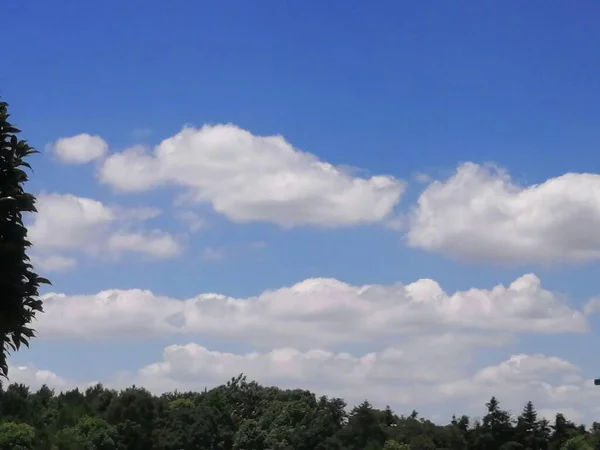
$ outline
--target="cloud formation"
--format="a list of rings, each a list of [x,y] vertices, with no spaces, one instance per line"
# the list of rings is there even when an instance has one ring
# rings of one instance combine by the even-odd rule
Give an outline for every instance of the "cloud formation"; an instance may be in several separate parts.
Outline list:
[[[540,184],[524,187],[514,183],[504,170],[488,166],[467,163],[458,167],[456,173],[447,180],[432,182],[420,196],[412,213],[407,239],[408,245],[445,254],[458,259],[492,262],[519,263],[583,262],[600,259],[600,175],[584,173],[568,173],[556,178],[551,178]]]
[[[530,273],[519,278],[507,286],[498,285],[490,289],[474,289],[448,294],[433,280],[422,279],[410,284],[353,286],[334,279],[308,279],[290,287],[264,292],[257,297],[233,298],[218,294],[202,294],[190,299],[182,300],[156,295],[149,291],[137,290],[106,290],[95,295],[71,296],[50,293],[43,296],[45,310],[36,327],[43,338],[70,338],[87,339],[176,334],[195,334],[235,339],[241,338],[248,343],[265,346],[273,343],[305,349],[317,346],[369,342],[396,342],[408,334],[447,330],[466,330],[505,333],[565,333],[587,331],[588,324],[583,313],[570,307],[564,298],[542,288],[540,280]]]
[[[197,202],[210,202],[215,210],[235,222],[271,222],[286,227],[305,225],[328,227],[344,226],[382,221],[391,213],[404,191],[404,183],[390,176],[356,177],[341,168],[320,160],[314,155],[296,149],[281,136],[256,136],[234,125],[206,125],[200,128],[185,128],[177,134],[163,141],[151,152],[138,146],[111,155],[104,160],[99,171],[99,180],[122,192],[140,192],[167,185],[177,185],[186,188],[189,200]]]
[[[282,348],[263,353],[234,354],[211,351],[198,344],[174,345],[166,348],[161,361],[143,367],[136,376],[136,381],[159,392],[175,388],[182,390],[199,389],[223,382],[240,373],[265,384],[312,389],[324,394],[340,396],[356,403],[368,398],[381,407],[393,401],[396,406],[418,407],[428,405],[460,405],[460,412],[482,410],[482,406],[493,395],[497,396],[505,405],[517,412],[529,398],[541,409],[557,409],[565,407],[583,413],[594,408],[600,394],[594,391],[591,381],[582,377],[580,368],[565,360],[541,354],[515,354],[498,364],[483,367],[472,372],[462,357],[474,342],[449,340],[436,342],[437,346],[428,346],[417,339],[403,346],[357,356],[320,350],[299,351],[291,348]]]
[[[38,369],[30,365],[9,365],[9,383],[19,383],[27,385],[32,390],[36,390],[45,385],[46,385],[52,389],[60,390],[73,388],[77,386],[69,380],[66,379],[49,370]]]
[[[263,352],[234,353],[211,350],[197,343],[166,346],[161,359],[131,372],[122,372],[102,381],[107,387],[124,388],[133,384],[146,387],[157,394],[174,390],[187,391],[214,387],[242,373],[259,383],[287,388],[305,388],[320,394],[345,398],[351,406],[367,398],[378,408],[389,404],[399,412],[408,412],[414,408],[434,411],[442,421],[447,421],[452,413],[482,414],[485,402],[492,396],[498,397],[503,407],[518,413],[527,399],[533,401],[541,415],[550,418],[558,411],[567,413],[569,419],[588,420],[594,417],[600,395],[590,379],[584,377],[581,368],[566,360],[542,354],[513,354],[495,364],[477,366],[471,358],[479,347],[502,345],[476,335],[442,334],[416,337],[402,344],[363,354],[355,354],[317,349],[302,351],[294,348],[282,347]],[[45,384],[59,390],[88,385],[93,383],[78,383],[49,371],[26,366],[11,367],[11,382],[25,382],[35,388]]]
[[[75,136],[59,139],[54,143],[50,145],[50,148],[62,163],[67,164],[85,164],[103,158],[108,150],[108,144],[100,137],[84,133]]]
[[[42,256],[34,255],[34,262],[35,266],[40,268],[44,271],[53,272],[61,272],[69,270],[73,268],[77,265],[77,261],[75,258],[67,257],[59,255]]]
[[[169,233],[158,230],[146,230],[139,227],[139,223],[156,216],[159,212],[153,208],[128,209],[106,205],[99,201],[68,194],[40,194],[37,205],[38,213],[33,216],[28,231],[29,237],[35,246],[36,262],[43,268],[51,270],[65,270],[74,266],[75,262],[73,255],[66,256],[60,253],[68,252],[83,253],[96,256],[107,255],[118,255],[126,251],[158,258],[168,258],[178,255],[182,250],[180,243]]]

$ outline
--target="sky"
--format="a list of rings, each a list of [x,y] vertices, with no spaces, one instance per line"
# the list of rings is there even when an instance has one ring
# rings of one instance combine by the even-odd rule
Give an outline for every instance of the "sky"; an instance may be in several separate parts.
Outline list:
[[[263,384],[303,388],[346,399],[351,406],[367,398],[378,408],[389,404],[400,414],[415,410],[441,423],[456,414],[484,415],[484,404],[493,394],[516,415],[528,399],[548,418],[560,410],[576,422],[600,420],[600,391],[591,381],[600,374],[599,338],[600,171],[600,61],[598,57],[600,6],[596,1],[410,2],[231,1],[203,2],[33,0],[3,3],[5,43],[0,92],[23,136],[42,153],[31,159],[34,170],[27,188],[37,196],[39,213],[27,219],[36,269],[54,283],[43,291],[45,310],[35,323],[39,338],[11,358],[10,380],[60,390],[98,382],[119,389],[136,383],[156,392],[211,388],[242,372]]]

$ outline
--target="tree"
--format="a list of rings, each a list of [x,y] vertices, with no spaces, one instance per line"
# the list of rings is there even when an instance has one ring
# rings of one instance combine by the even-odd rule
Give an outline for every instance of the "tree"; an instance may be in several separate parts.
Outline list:
[[[2,297],[0,304],[0,337],[2,341],[2,349],[0,353],[0,376],[8,377],[8,369],[7,358],[10,351],[17,351],[22,344],[29,346],[29,339],[34,337],[34,330],[28,326],[39,312],[43,311],[42,302],[39,298],[39,286],[51,282],[35,274],[26,250],[32,245],[27,239],[27,230],[23,222],[23,213],[36,213],[34,196],[24,191],[24,185],[28,180],[28,175],[22,168],[32,168],[25,159],[38,151],[28,145],[26,141],[16,138],[20,131],[9,123],[8,104],[0,101],[0,290]]]
[[[582,435],[568,439],[561,447],[561,450],[592,450],[594,449],[593,445],[589,441],[589,437],[587,436]]]
[[[540,424],[537,418],[537,413],[531,401],[526,403],[526,404],[521,414],[518,418],[515,433],[515,438],[525,449],[534,450],[540,449],[543,445],[544,440],[541,434]]]
[[[92,445],[89,441],[86,436],[82,435],[75,427],[67,427],[57,432],[54,446],[53,446],[52,450],[93,450]]]
[[[0,424],[0,450],[29,450],[33,449],[33,445],[35,434],[34,428],[28,424],[9,422]]]
[[[78,420],[75,426],[75,432],[81,436],[83,441],[89,442],[90,446],[93,450],[113,450],[115,447],[115,435],[117,431],[102,418],[86,416]]]
[[[566,442],[571,438],[577,435],[577,428],[574,423],[566,419],[562,413],[556,413],[554,424],[551,426],[552,430],[552,434],[550,438],[550,446],[551,450],[561,449]]]
[[[56,393],[44,385],[34,393],[26,385],[13,383],[5,389],[0,386],[0,450],[316,450],[600,450],[600,424],[594,424],[589,430],[568,420],[558,413],[552,426],[544,419],[539,418],[532,403],[528,402],[515,422],[508,411],[501,409],[495,397],[487,405],[487,414],[480,420],[470,420],[468,416],[454,416],[448,425],[437,424],[415,413],[399,416],[389,407],[379,410],[366,401],[346,413],[346,403],[338,398],[317,397],[314,393],[303,389],[285,390],[246,381],[244,377],[237,377],[224,385],[200,392],[171,392],[156,396],[142,388],[133,387],[117,392],[98,385],[89,387],[83,393],[78,389]]]
[[[384,442],[383,450],[410,450],[410,446],[408,444],[399,442],[394,440],[388,440]]]

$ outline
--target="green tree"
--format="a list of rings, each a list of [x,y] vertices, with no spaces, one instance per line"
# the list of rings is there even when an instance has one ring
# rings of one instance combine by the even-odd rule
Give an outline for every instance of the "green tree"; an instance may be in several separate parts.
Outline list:
[[[79,419],[74,428],[79,435],[83,437],[84,440],[90,443],[92,450],[113,450],[115,447],[115,442],[116,430],[102,418],[86,416],[80,419]]]
[[[11,384],[5,390],[0,383],[0,450],[195,450],[200,449],[223,450],[600,450],[600,424],[593,424],[589,430],[566,419],[563,414],[558,414],[552,426],[544,419],[539,419],[532,402],[528,402],[515,422],[494,396],[487,405],[487,412],[481,421],[471,421],[468,416],[454,416],[448,425],[437,424],[414,412],[406,416],[397,416],[390,406],[379,410],[366,401],[346,413],[346,403],[339,398],[316,397],[314,393],[302,389],[287,390],[259,385],[240,376],[221,386],[201,392],[171,392],[158,397],[143,389],[134,387],[118,392],[95,385],[82,392],[76,389],[56,394],[45,385],[33,393],[24,384]]]
[[[383,450],[410,450],[410,446],[408,444],[399,442],[394,440],[388,440],[384,442]]]
[[[556,413],[554,424],[551,426],[552,432],[550,439],[549,446],[551,450],[555,450],[562,449],[563,445],[571,438],[576,436],[578,433],[576,425],[572,422],[566,419],[566,417],[561,413]]]
[[[74,427],[68,427],[58,431],[56,434],[55,442],[51,450],[93,450],[91,442]]]
[[[116,440],[125,448],[129,450],[146,450],[152,448],[152,437],[156,423],[157,415],[157,399],[145,389],[141,389],[134,386],[123,391],[117,396],[113,398],[107,409],[105,415],[108,422],[117,428],[117,436]]]
[[[8,367],[7,358],[10,351],[18,351],[21,345],[29,345],[29,339],[34,336],[34,330],[28,326],[39,312],[43,311],[42,302],[39,298],[39,285],[50,284],[48,280],[37,275],[34,271],[26,250],[32,245],[27,239],[27,230],[23,222],[23,214],[36,212],[35,197],[24,190],[24,185],[28,180],[28,175],[24,168],[32,168],[25,159],[37,151],[28,145],[26,141],[16,138],[20,131],[9,122],[8,104],[0,101],[0,290],[2,297],[0,304],[0,339],[2,339],[2,349],[0,353],[0,376],[8,377]]]
[[[515,431],[515,440],[521,444],[525,449],[532,450],[538,450],[543,447],[545,440],[541,433],[540,424],[537,417],[537,413],[531,401],[526,403],[526,404],[521,414],[517,419],[517,423]]]
[[[345,446],[349,449],[363,450],[364,448],[382,447],[387,437],[384,428],[385,414],[379,415],[377,409],[376,411],[368,401],[364,402],[353,408],[349,416],[347,425],[341,430],[340,437]]]
[[[266,434],[260,425],[257,420],[251,419],[243,421],[234,438],[233,449],[238,450],[262,450],[266,448],[265,444]]]
[[[594,447],[589,436],[582,435],[574,437],[569,439],[561,446],[561,450],[594,450]]]
[[[502,410],[496,397],[492,397],[488,403],[486,403],[487,413],[482,420],[478,445],[486,450],[497,450],[513,440],[513,428],[511,415],[508,411]]]
[[[35,433],[34,427],[24,423],[5,422],[0,425],[0,450],[29,450],[33,449]]]

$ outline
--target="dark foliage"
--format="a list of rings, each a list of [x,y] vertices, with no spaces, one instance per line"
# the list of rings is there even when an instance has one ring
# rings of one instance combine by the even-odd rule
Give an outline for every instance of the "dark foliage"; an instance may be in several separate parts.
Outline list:
[[[35,273],[26,252],[31,245],[27,238],[27,230],[23,222],[23,213],[35,213],[35,197],[24,190],[24,185],[28,179],[26,168],[32,169],[25,158],[37,152],[24,141],[17,138],[20,131],[9,123],[8,104],[0,101],[0,338],[2,342],[2,350],[0,354],[0,376],[6,377],[8,373],[7,358],[9,352],[18,350],[22,344],[27,345],[30,338],[34,337],[34,330],[28,326],[34,318],[36,313],[42,311],[42,302],[37,295],[40,284],[50,283],[47,279],[41,278]]]
[[[345,401],[336,398],[318,397],[306,390],[283,390],[272,387],[263,387],[240,376],[217,388],[199,393],[171,393],[156,397],[143,389],[134,387],[118,392],[97,385],[82,392],[75,390],[56,395],[45,386],[33,394],[26,386],[13,384],[0,391],[0,450],[231,450],[497,450],[594,450],[600,447],[600,424],[594,423],[590,429],[573,424],[559,413],[552,424],[538,416],[532,403],[528,402],[519,416],[515,417],[501,408],[495,397],[486,404],[487,410],[481,421],[471,422],[467,416],[454,417],[448,425],[439,425],[420,417],[415,411],[406,416],[396,414],[389,407],[379,411],[366,401],[347,412]]]

